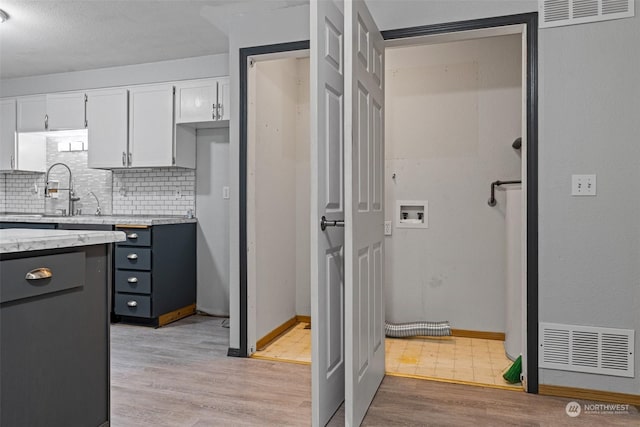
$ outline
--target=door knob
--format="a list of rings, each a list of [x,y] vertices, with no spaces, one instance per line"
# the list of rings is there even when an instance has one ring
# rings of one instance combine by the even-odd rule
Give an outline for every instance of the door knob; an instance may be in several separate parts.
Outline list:
[[[325,231],[327,227],[344,227],[344,220],[327,220],[325,216],[322,216],[320,225],[322,231]]]

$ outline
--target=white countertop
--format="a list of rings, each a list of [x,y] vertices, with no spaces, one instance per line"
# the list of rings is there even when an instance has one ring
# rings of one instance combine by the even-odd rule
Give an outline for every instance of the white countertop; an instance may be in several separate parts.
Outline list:
[[[185,216],[163,216],[153,215],[149,216],[145,215],[136,216],[118,215],[103,215],[99,216],[91,215],[65,216],[58,216],[35,214],[24,214],[12,213],[10,214],[0,214],[0,222],[46,223],[73,224],[93,224],[116,225],[145,225],[149,226],[156,225],[172,224],[193,223],[198,221],[194,218],[188,218]]]
[[[23,229],[17,228],[0,230],[0,253],[10,253],[81,246],[85,246],[117,242],[126,240],[125,233],[120,231],[101,231],[67,230],[31,229]]]

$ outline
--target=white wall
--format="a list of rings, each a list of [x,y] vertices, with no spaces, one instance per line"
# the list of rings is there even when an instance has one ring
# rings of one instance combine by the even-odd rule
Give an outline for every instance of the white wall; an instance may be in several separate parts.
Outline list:
[[[539,30],[539,43],[539,321],[634,329],[640,330],[640,204],[640,145],[638,141],[640,130],[640,85],[637,72],[640,68],[640,13],[635,18]],[[424,2],[403,1],[387,2],[377,1],[369,2],[373,16],[383,29],[388,29],[533,11],[537,11],[537,2],[505,1],[452,2],[443,0]],[[636,394],[640,394],[640,383],[634,379],[542,369],[540,373],[540,383]],[[570,197],[570,180],[573,173],[596,173],[598,177],[598,196],[587,198]],[[635,365],[640,367],[640,340],[636,340]],[[636,11],[640,9],[640,2],[636,0]]]
[[[386,53],[385,183],[386,187],[385,220],[397,221],[396,200],[428,200],[428,229],[394,228],[392,236],[386,237],[385,271],[386,319],[393,322],[407,322],[421,320],[449,320],[453,328],[485,331],[504,332],[505,298],[505,198],[502,191],[497,192],[498,206],[488,207],[491,181],[521,179],[521,156],[510,144],[521,135],[521,39],[520,34],[458,42],[388,49]]]
[[[196,139],[196,216],[198,220],[197,245],[197,309],[210,314],[224,316],[229,315],[229,200],[224,200],[222,195],[223,187],[229,185],[229,128],[198,129]]]
[[[162,82],[211,77],[229,75],[228,54],[220,54],[199,57],[150,63],[90,70],[0,80],[0,96],[4,97],[87,89]]]
[[[310,93],[309,82],[310,72],[309,68],[310,64],[308,57],[296,60],[297,75],[296,130],[296,174],[295,178],[296,186],[296,299],[296,315],[311,316],[310,271],[310,235],[311,231],[309,226],[310,210],[310,129],[309,119],[310,113],[309,97]]]
[[[256,293],[256,338],[261,338],[296,315],[310,315],[310,241],[309,218],[310,203],[309,180],[309,112],[308,97],[309,59],[288,58],[256,62],[249,72],[248,105],[249,117],[248,144],[248,280],[255,283]]]
[[[248,186],[254,186],[247,191],[255,197],[249,202],[248,221],[254,221],[253,233],[249,233],[248,244],[248,258],[255,257],[255,272],[250,272],[249,277],[256,282],[256,337],[260,338],[295,316],[296,294],[296,143],[297,72],[296,60],[292,58],[257,62],[249,72],[254,74],[250,80],[249,99],[250,114],[255,114],[255,120],[248,130],[248,151],[253,160],[248,166]]]
[[[309,6],[300,6],[247,16],[241,16],[234,19],[230,24],[230,32],[229,67],[231,83],[231,101],[232,105],[230,131],[230,164],[232,168],[230,175],[231,193],[230,222],[230,348],[240,348],[240,316],[239,237],[239,175],[238,171],[239,157],[239,48],[305,40],[309,40]],[[255,312],[255,290],[250,290],[249,307],[248,313]],[[255,331],[249,331],[249,340],[256,340]],[[255,325],[256,318],[248,318],[248,325]]]

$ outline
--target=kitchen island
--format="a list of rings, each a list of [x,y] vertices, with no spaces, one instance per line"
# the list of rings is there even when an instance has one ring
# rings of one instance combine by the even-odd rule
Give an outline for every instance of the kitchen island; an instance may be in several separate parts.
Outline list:
[[[107,257],[112,243],[126,240],[124,233],[117,231],[99,231],[0,229],[0,426],[106,426],[109,422],[109,344],[108,288],[107,281],[109,267]]]

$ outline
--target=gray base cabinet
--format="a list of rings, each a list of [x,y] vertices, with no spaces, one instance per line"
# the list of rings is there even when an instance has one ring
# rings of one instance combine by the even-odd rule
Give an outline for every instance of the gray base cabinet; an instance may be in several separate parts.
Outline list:
[[[85,247],[0,255],[0,425],[4,427],[43,426],[87,427],[103,425],[109,421],[109,372],[109,329],[107,295],[108,244]],[[49,267],[53,275],[47,279],[26,280],[26,272],[42,267]]]
[[[196,294],[196,223],[157,225],[143,228],[139,227],[117,226],[116,230],[125,232],[128,240],[116,244],[114,259],[115,272],[114,277],[114,311],[117,316],[122,316],[121,320],[148,323],[158,326],[167,323],[162,316],[169,316],[171,321],[191,313],[195,310]]]

